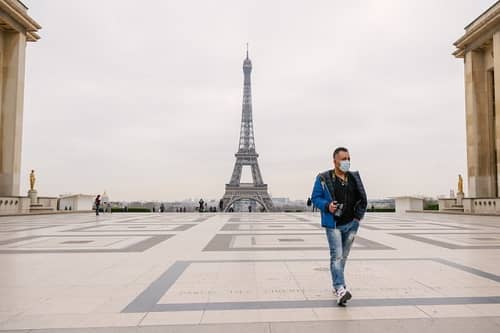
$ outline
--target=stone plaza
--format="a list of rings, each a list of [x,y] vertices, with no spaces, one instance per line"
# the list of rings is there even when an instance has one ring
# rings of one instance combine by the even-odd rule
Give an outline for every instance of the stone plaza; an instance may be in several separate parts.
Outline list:
[[[70,214],[0,217],[0,330],[20,332],[244,332],[329,332],[341,329],[346,332],[382,332],[387,330],[405,332],[453,330],[457,332],[499,332],[500,328],[500,229],[498,217],[433,214],[368,213],[357,235],[347,266],[347,281],[354,295],[347,307],[337,307],[331,288],[328,244],[317,213],[244,213],[222,214],[129,213],[104,215]]]
[[[232,175],[218,206],[220,213],[203,213],[203,199],[196,213],[151,213],[106,213],[99,216],[90,211],[93,204],[111,212],[111,203],[106,192],[95,201],[95,194],[69,193],[56,197],[39,195],[34,171],[21,166],[26,52],[27,42],[38,42],[41,26],[28,13],[28,7],[18,0],[0,0],[0,139],[0,332],[236,332],[241,333],[320,332],[500,332],[500,118],[496,110],[496,96],[500,96],[500,0],[494,4],[466,27],[463,35],[455,43],[454,55],[464,61],[465,102],[468,194],[464,193],[461,174],[456,197],[439,198],[440,213],[423,213],[423,199],[406,195],[396,198],[396,213],[367,213],[356,236],[346,269],[347,283],[353,295],[346,307],[338,306],[332,288],[328,242],[317,212],[278,213],[260,170],[255,142],[251,82],[252,63],[247,50],[243,65],[243,98],[239,140]],[[30,189],[21,189],[21,178],[29,171]],[[252,183],[244,182],[243,168],[251,169]],[[234,205],[243,207],[255,213],[232,213]],[[210,150],[210,146],[197,142],[197,149]],[[170,152],[169,159],[187,163]],[[335,74],[320,70],[318,78]],[[266,213],[256,213],[257,202]],[[186,178],[183,185],[200,181]],[[82,173],[98,173],[92,167]],[[135,29],[140,30],[140,22],[134,20]],[[135,177],[124,179],[133,184]],[[147,171],[133,171],[140,176]],[[169,52],[180,52],[173,46]],[[109,165],[106,159],[98,164]]]

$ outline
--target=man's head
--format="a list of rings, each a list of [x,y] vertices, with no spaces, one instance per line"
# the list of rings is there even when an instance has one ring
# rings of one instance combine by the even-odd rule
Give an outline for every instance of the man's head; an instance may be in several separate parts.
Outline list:
[[[345,172],[349,171],[350,165],[350,155],[348,149],[344,147],[337,147],[333,153],[333,158],[334,168],[343,172]]]

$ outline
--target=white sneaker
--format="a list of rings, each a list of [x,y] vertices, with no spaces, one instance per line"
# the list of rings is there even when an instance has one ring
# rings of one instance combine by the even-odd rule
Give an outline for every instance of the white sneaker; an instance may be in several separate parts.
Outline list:
[[[346,302],[350,299],[352,298],[352,296],[351,294],[346,288],[342,287],[336,291],[337,300],[337,304],[340,306],[345,306]]]

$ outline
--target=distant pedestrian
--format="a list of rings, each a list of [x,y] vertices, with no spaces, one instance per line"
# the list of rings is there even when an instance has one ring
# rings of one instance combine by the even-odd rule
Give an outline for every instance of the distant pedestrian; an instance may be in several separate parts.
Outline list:
[[[201,198],[200,197],[199,203],[199,207],[198,211],[201,212],[203,212],[204,206],[204,200]]]
[[[248,210],[251,214],[252,210],[252,206],[250,204],[248,207]]]
[[[224,203],[222,199],[219,201],[219,211],[222,212],[223,211],[223,207]]]
[[[98,194],[96,198],[95,199],[95,203],[94,201],[96,212],[96,216],[100,215],[99,214],[99,211],[101,203],[101,196],[99,195]]]
[[[309,196],[306,203],[307,207],[311,207],[312,205],[312,201],[310,197]]]

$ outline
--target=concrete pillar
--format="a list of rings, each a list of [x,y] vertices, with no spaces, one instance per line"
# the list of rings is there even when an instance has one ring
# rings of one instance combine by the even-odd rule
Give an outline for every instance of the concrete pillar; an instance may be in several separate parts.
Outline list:
[[[25,62],[26,36],[23,33],[2,31],[0,39],[0,132],[0,196],[18,196],[20,191],[20,177],[21,155],[22,135]]]
[[[500,31],[496,31],[493,36],[493,52],[494,58],[495,86],[495,103],[496,107],[493,126],[495,126],[495,145],[496,167],[497,175],[496,179],[497,193],[497,197],[500,197],[500,35]],[[496,102],[498,98],[499,102]]]
[[[494,166],[494,162],[492,150],[494,146],[489,134],[491,123],[488,99],[488,88],[487,74],[485,66],[485,55],[483,51],[479,50],[465,52],[465,79],[466,101],[466,121],[467,143],[468,177],[469,197],[492,197],[496,192],[496,182],[493,176]]]

